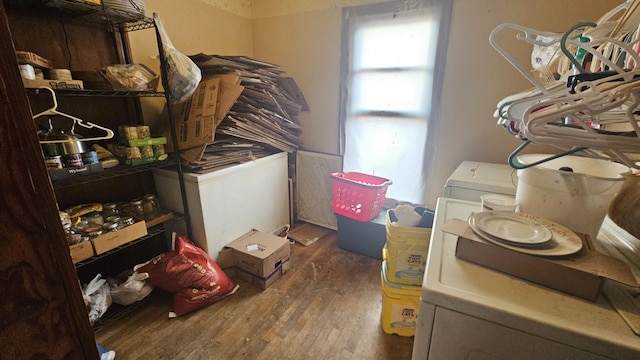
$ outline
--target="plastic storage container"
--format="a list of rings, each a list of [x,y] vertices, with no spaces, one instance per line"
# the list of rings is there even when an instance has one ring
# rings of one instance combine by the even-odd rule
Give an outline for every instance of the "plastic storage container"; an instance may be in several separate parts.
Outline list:
[[[518,182],[516,197],[520,204],[520,211],[533,214],[556,222],[574,231],[586,234],[594,240],[597,234],[615,194],[621,189],[623,182],[630,170],[627,166],[604,160],[574,156],[564,156],[527,168],[518,170]],[[548,157],[549,155],[530,154],[518,156],[519,161],[525,164],[530,164]]]
[[[386,232],[385,228],[386,214],[381,213],[368,222],[361,222],[336,214],[338,238],[338,245],[341,249],[367,256],[380,260],[382,260],[382,249],[386,241]]]
[[[383,331],[388,334],[396,334],[402,336],[414,336],[418,317],[418,311],[420,303],[421,286],[416,286],[397,284],[389,281],[387,277],[387,262],[383,260],[381,275],[382,291],[383,295],[381,321]]]
[[[423,214],[423,219],[427,219],[427,227],[407,227],[395,225],[392,220],[394,217],[394,209],[387,210],[386,225],[386,235],[387,239],[385,256],[388,264],[388,269],[387,276],[390,281],[398,284],[417,285],[421,285],[424,276],[424,272],[431,234],[431,228],[433,221],[433,211],[429,210],[424,210],[428,213]]]
[[[385,178],[354,172],[346,172],[344,173],[335,173],[331,174],[333,187],[333,194],[332,203],[334,213],[356,220],[364,222],[371,220],[379,214],[383,207],[386,194],[387,188],[393,181]]]

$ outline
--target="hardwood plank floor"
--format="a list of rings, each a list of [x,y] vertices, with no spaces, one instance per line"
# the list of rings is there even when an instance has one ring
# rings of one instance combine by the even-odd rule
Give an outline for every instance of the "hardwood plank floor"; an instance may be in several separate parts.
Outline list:
[[[381,322],[382,291],[380,279],[381,261],[339,249],[336,232],[332,232],[308,247],[297,244],[291,244],[291,269],[265,291],[239,279],[232,279],[241,286],[236,293],[218,302],[181,317],[172,319],[167,318],[171,303],[171,295],[156,289],[151,298],[122,318],[107,322],[96,330],[96,338],[105,348],[116,350],[116,359],[323,359],[388,359],[399,360],[411,358],[413,338],[386,334],[382,331]]]

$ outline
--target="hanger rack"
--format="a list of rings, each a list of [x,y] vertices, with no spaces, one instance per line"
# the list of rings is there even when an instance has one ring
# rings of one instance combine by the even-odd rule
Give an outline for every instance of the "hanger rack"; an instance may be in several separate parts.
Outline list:
[[[53,103],[52,107],[41,112],[33,116],[33,119],[43,116],[62,116],[73,120],[74,122],[72,126],[72,134],[76,124],[89,129],[96,128],[105,131],[106,135],[98,137],[86,138],[80,138],[79,141],[94,141],[112,139],[115,133],[110,129],[81,119],[72,115],[57,110],[58,104],[55,92],[51,87],[40,87],[39,89],[45,90],[51,93]],[[66,140],[41,140],[40,144],[51,144],[64,142]]]

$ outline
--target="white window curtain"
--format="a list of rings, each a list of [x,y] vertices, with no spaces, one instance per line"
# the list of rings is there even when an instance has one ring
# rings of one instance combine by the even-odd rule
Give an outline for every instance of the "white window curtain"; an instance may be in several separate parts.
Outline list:
[[[445,0],[407,0],[345,8],[343,12],[340,132],[344,171],[357,171],[390,179],[394,182],[387,191],[387,197],[415,203],[425,203],[426,185],[435,149],[433,136],[437,125],[437,107],[442,78],[447,30],[449,26],[452,2]]]

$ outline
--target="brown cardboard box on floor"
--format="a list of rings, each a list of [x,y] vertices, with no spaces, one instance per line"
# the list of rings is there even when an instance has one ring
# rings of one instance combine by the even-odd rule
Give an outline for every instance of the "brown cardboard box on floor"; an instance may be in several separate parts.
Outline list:
[[[219,253],[217,263],[231,277],[236,276],[246,281],[265,289],[287,272],[290,267],[290,245],[287,239],[255,230],[253,230],[226,245],[224,249]]]
[[[453,219],[444,225],[443,231],[459,236],[456,249],[456,257],[536,283],[563,292],[592,301],[596,300],[607,278],[638,289],[639,286],[633,274],[626,263],[618,259],[598,253],[588,237],[578,234],[583,241],[584,248],[574,255],[558,257],[544,257],[531,255],[515,251],[486,242],[476,235],[464,220]]]

